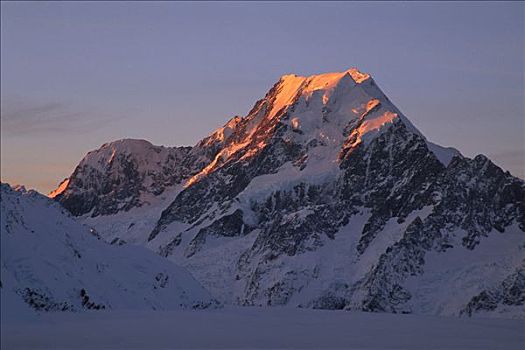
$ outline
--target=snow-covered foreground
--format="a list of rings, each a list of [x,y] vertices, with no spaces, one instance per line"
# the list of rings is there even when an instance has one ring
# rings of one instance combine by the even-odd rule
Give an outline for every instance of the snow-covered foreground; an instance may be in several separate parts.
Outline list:
[[[175,348],[200,349],[407,349],[525,349],[525,320],[451,318],[427,316],[311,310],[311,309],[227,307],[222,309],[191,311],[187,310],[164,312],[154,311],[63,313],[46,313],[36,317],[27,316],[16,319],[2,320],[1,339],[2,349],[171,349]]]

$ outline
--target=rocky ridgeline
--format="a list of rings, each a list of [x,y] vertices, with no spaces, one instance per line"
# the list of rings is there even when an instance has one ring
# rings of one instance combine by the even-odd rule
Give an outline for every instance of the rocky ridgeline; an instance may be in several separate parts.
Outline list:
[[[143,145],[148,151],[123,152],[109,144],[84,159],[69,179],[69,185],[55,198],[75,215],[103,216],[106,223],[131,208],[145,206],[144,193],[156,196],[168,187],[177,187],[171,202],[158,208],[158,220],[144,236],[143,243],[163,256],[186,265],[203,284],[224,301],[246,305],[284,305],[332,309],[472,315],[484,311],[491,312],[504,303],[517,315],[524,315],[522,272],[515,272],[523,264],[525,235],[525,182],[502,170],[482,155],[469,159],[453,149],[440,147],[428,141],[388,99],[370,76],[352,69],[344,72],[324,74],[310,77],[284,76],[244,118],[236,117],[192,148],[160,148]],[[157,152],[156,162],[144,163],[144,152]],[[106,149],[116,149],[109,162],[101,155]],[[446,288],[464,290],[460,293],[448,293]],[[121,240],[126,240],[126,232],[123,228]],[[454,259],[462,265],[450,265]]]

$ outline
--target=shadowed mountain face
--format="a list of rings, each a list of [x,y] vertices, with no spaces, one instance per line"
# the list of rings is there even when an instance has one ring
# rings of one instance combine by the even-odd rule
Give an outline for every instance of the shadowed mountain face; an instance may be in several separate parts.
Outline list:
[[[351,69],[344,72],[303,77],[284,75],[244,118],[236,117],[191,148],[164,148],[133,140],[117,141],[88,154],[65,184],[53,196],[85,223],[94,226],[106,240],[142,244],[164,256],[188,267],[202,284],[223,301],[245,305],[284,305],[330,309],[353,309],[375,311],[473,315],[488,312],[493,315],[524,316],[522,275],[525,237],[525,182],[503,171],[482,155],[468,159],[455,150],[430,143],[387,98],[369,75]]]
[[[216,307],[216,302],[210,295],[191,275],[188,271],[158,256],[143,247],[131,246],[121,247],[111,246],[102,241],[94,231],[79,223],[60,205],[33,191],[15,190],[4,184],[0,184],[1,227],[0,231],[1,245],[1,282],[2,312],[17,314],[27,312],[31,308],[38,311],[124,310],[170,310],[174,309]]]
[[[176,147],[170,148],[159,146],[155,146],[144,140],[128,140],[118,141],[103,145],[100,149],[89,153],[78,166],[70,178],[65,180],[58,189],[52,192],[49,196],[61,202],[73,215],[83,215],[89,213],[93,216],[114,214],[120,211],[143,205],[148,195],[157,196],[163,193],[166,188],[179,183],[187,176],[189,170],[182,166],[182,161],[192,148],[186,147]]]

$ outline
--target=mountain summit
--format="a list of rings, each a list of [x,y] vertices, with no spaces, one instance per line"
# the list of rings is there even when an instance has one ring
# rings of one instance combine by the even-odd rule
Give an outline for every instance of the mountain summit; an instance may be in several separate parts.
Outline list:
[[[284,75],[245,117],[235,117],[193,147],[167,148],[141,144],[136,148],[107,145],[87,155],[54,197],[82,221],[94,227],[108,241],[141,244],[188,268],[203,285],[224,302],[246,305],[282,305],[330,309],[469,315],[483,313],[524,316],[525,295],[524,248],[525,238],[525,182],[503,171],[482,154],[470,160],[454,149],[441,147],[428,141],[388,99],[369,74],[350,69],[343,72],[309,76]]]
[[[316,140],[322,143],[324,147],[315,150],[311,146],[313,162],[319,155],[325,160],[327,156],[333,160],[342,157],[345,152],[361,143],[371,139],[385,127],[399,120],[412,131],[423,137],[382,92],[369,75],[352,68],[344,72],[320,74],[307,77],[292,75],[284,75],[267,94],[263,100],[258,101],[246,118],[233,118],[222,128],[213,133],[203,145],[220,142],[223,146],[212,161],[196,175],[189,180],[187,185],[191,185],[201,177],[219,167],[235,155],[245,159],[253,156],[268,145],[268,139],[274,135],[271,131],[277,131],[276,124],[283,123],[289,129],[285,139],[291,143],[305,145]],[[453,149],[446,149],[427,142],[428,146],[445,166],[458,152]],[[349,134],[350,122],[356,125]]]

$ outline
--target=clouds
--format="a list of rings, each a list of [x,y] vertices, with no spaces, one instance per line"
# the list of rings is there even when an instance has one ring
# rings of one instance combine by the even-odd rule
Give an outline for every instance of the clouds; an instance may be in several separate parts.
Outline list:
[[[58,102],[37,103],[12,99],[13,100],[6,100],[2,99],[1,108],[1,119],[2,135],[9,136],[52,135],[65,133],[84,134],[94,131],[121,118],[105,114],[97,113],[92,110],[82,110],[71,107]]]

